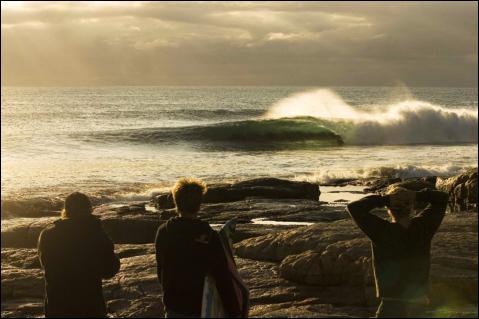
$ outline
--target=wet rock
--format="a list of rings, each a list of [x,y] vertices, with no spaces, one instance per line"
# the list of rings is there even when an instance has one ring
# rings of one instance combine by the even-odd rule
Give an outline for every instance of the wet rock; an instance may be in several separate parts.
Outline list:
[[[235,245],[237,254],[244,257],[262,260],[271,260],[282,261],[279,269],[281,277],[304,284],[323,286],[338,286],[357,287],[363,291],[362,298],[366,302],[372,299],[368,287],[373,287],[373,279],[369,241],[364,235],[351,228],[355,227],[351,221],[338,221],[331,223],[322,223],[315,225],[252,238],[240,242]],[[431,251],[432,256],[431,277],[431,298],[437,305],[466,304],[477,304],[477,218],[469,215],[447,215],[433,241]]]
[[[411,190],[415,191],[419,191],[423,189],[435,189],[435,181],[436,177],[424,177],[422,178],[411,178],[403,180],[399,178],[385,178],[379,179],[370,186],[365,189],[365,191],[370,192],[379,193],[383,194],[393,187],[402,187]]]
[[[310,250],[321,252],[329,245],[338,241],[354,239],[363,236],[362,234],[350,220],[340,220],[333,222],[324,222],[305,227],[299,227],[288,231],[251,238],[240,242],[235,245],[235,251],[239,257],[253,259],[279,262],[288,256],[298,254]]]
[[[278,274],[278,264],[237,258],[236,262],[240,273],[250,290],[251,296],[251,309],[250,316],[263,316],[270,317],[274,314],[308,314],[322,309],[331,315],[340,316],[356,316],[361,315],[368,316],[372,315],[372,310],[356,306],[361,292],[355,288],[347,288],[327,287],[320,289],[311,286],[301,285],[281,278]],[[163,317],[163,306],[161,302],[162,292],[157,279],[155,254],[146,254],[122,258],[120,271],[114,278],[103,281],[103,290],[110,317]],[[5,270],[2,266],[2,317],[39,316],[43,315],[43,282],[41,269],[33,269],[10,271],[4,276]],[[147,253],[153,245],[117,245],[116,252],[132,251],[132,249],[144,249]]]
[[[452,212],[469,211],[473,211],[477,212],[478,186],[478,171],[476,167],[462,174],[451,177],[446,179],[440,178],[437,179],[436,184],[437,189],[441,190],[449,194],[449,202],[448,204],[449,208]]]
[[[362,181],[355,178],[334,178],[336,179],[331,179],[327,181],[321,183],[320,186],[338,186],[343,187],[341,186],[358,185],[363,185]]]
[[[368,192],[375,193],[380,191],[395,183],[401,182],[401,178],[379,178],[371,181],[367,182],[367,187],[365,188],[365,192]]]
[[[301,222],[330,221],[348,218],[348,214],[345,212],[344,207],[326,205],[317,201],[313,201],[305,199],[278,199],[256,198],[247,198],[240,201],[225,203],[217,203],[203,204],[199,215],[201,219],[213,223],[223,223],[233,218],[237,218],[244,222],[248,222],[257,218],[264,218],[275,221],[297,221]],[[174,209],[164,210],[159,213],[162,220],[176,216],[175,208]]]
[[[118,207],[112,208],[110,208],[110,210],[118,212],[120,214],[125,214],[144,213],[146,212],[145,208],[145,204],[147,203],[140,203],[138,204],[126,205]]]
[[[156,267],[156,259],[155,254],[146,254],[121,259],[121,267],[119,273],[111,279],[104,281],[103,290],[110,316],[117,317],[153,317],[160,318],[164,316],[163,307],[161,300],[162,296],[160,285],[157,278]]]
[[[342,241],[329,245],[321,252],[317,252],[310,250],[297,255],[291,255],[285,258],[281,264],[280,269],[281,276],[287,279],[307,284],[325,286],[330,286],[332,285],[365,286],[372,283],[371,271],[370,242],[365,238],[359,238],[351,240]]]
[[[386,188],[385,192],[386,191],[394,187],[401,187],[410,190],[415,191],[419,191],[423,189],[426,189],[435,190],[435,184],[431,182],[430,183],[430,179],[420,178],[416,179],[407,179],[403,181],[396,183],[392,184]]]
[[[369,317],[374,314],[376,302],[370,267],[369,243],[366,238],[355,235],[349,240],[327,234],[334,230],[347,234],[350,230],[346,219],[313,227],[294,227],[275,235],[284,239],[275,243],[285,245],[291,240],[297,242],[288,247],[289,251],[280,263],[238,258],[236,260],[240,273],[251,291],[251,307],[250,316],[270,317],[285,316],[302,316]],[[464,295],[477,299],[477,220],[468,215],[448,215],[433,242],[431,281],[432,298],[438,309],[447,309],[447,314],[453,316],[460,314],[467,317],[477,313]],[[156,263],[153,244],[115,245],[116,251],[121,257],[121,268],[119,274],[104,282],[104,293],[110,317],[160,317],[164,314],[161,302],[161,289],[156,277]],[[35,249],[18,249],[16,254],[12,253],[13,249],[4,249],[2,251],[2,317],[13,317],[41,315],[40,308],[43,296],[43,282],[41,269],[21,268],[23,264],[18,262],[22,256],[31,256]],[[451,299],[461,301],[462,305],[454,309],[451,305]],[[239,225],[243,227],[251,227],[251,232],[257,225]],[[301,250],[312,246],[313,250]],[[259,226],[267,229],[272,226]],[[270,245],[269,249],[278,250]],[[300,236],[304,242],[300,244]]]
[[[43,300],[36,298],[20,298],[13,301],[3,302],[2,299],[1,312],[1,318],[20,318],[39,317],[43,316],[44,312],[44,307]]]
[[[2,221],[1,240],[1,247],[36,248],[38,239],[40,232],[58,218],[40,218],[36,219],[28,218]]]
[[[1,253],[2,263],[2,267],[14,267],[27,269],[31,269],[40,268],[40,263],[37,252],[37,249],[26,249],[6,248],[2,248]]]
[[[314,305],[319,309],[322,307],[327,308],[329,313],[338,315],[343,314],[350,316],[362,314],[366,316],[372,315],[372,311],[358,307],[354,308],[349,307],[365,301],[359,298],[364,295],[363,291],[356,287],[316,287],[298,284],[284,279],[279,276],[279,264],[272,262],[257,261],[246,259],[236,258],[238,269],[242,277],[250,291],[250,317],[275,317],[274,313],[281,316],[294,313],[299,314]],[[309,312],[307,311],[300,316],[303,317]]]
[[[320,193],[318,185],[306,182],[301,182],[285,180],[274,178],[259,178],[231,184],[222,184],[210,185],[207,192],[204,197],[203,203],[222,203],[238,201],[242,200],[248,197],[256,197],[280,199],[290,198],[307,199],[318,201]],[[166,209],[175,207],[170,192],[166,194],[159,195],[154,199],[157,209]]]
[[[145,244],[154,242],[157,230],[160,224],[157,214],[141,214],[143,215],[124,216],[120,217],[112,216],[101,216],[103,227],[114,243],[119,244]]]
[[[58,216],[63,208],[64,203],[62,199],[58,198],[32,198],[30,199],[26,199],[4,200],[1,201],[1,218],[3,219],[17,217],[39,217]]]
[[[138,256],[150,254],[154,254],[155,252],[155,248],[154,244],[119,244],[115,245],[115,252],[120,259]]]
[[[316,200],[297,198],[267,198],[261,196],[223,203],[208,203],[204,205],[200,216],[214,225],[217,230],[222,223],[237,216],[244,222],[237,226],[235,237],[238,267],[241,274],[251,291],[251,307],[250,316],[273,317],[316,317],[320,316],[349,317],[368,317],[374,314],[376,302],[371,267],[369,242],[350,220],[343,207],[332,207]],[[104,293],[110,316],[119,317],[163,317],[163,307],[161,303],[161,289],[156,277],[156,264],[153,241],[158,226],[174,214],[174,210],[161,210],[158,214],[145,210],[141,203],[131,203],[123,208],[111,205],[103,205],[94,211],[101,218],[105,229],[117,244],[114,249],[121,259],[120,274],[104,282]],[[477,219],[468,214],[452,214],[446,216],[432,243],[431,288],[431,298],[435,307],[448,316],[477,316]],[[35,250],[38,233],[56,218],[2,220],[2,317],[42,316],[43,280]],[[318,223],[311,226],[273,225],[251,224],[257,217],[277,221],[313,221]],[[433,178],[407,180],[409,187],[420,187],[433,184]],[[453,192],[460,183],[465,184],[470,178],[462,182],[448,184]],[[377,209],[374,213],[384,217],[386,211]],[[463,189],[457,193],[464,198]],[[254,187],[247,183],[244,187]]]
[[[275,304],[270,304],[253,307],[250,313],[250,317],[275,318],[324,318],[328,317],[337,318],[365,318],[372,317],[375,312],[375,308],[373,307],[366,308],[362,307],[338,307],[334,305],[325,303],[321,299],[311,298],[305,300]]]
[[[1,288],[2,307],[5,300],[10,300],[26,298],[33,298],[42,299],[44,290],[43,272],[39,269],[25,269],[14,267],[3,267],[2,264],[1,275]]]
[[[236,230],[232,237],[233,242],[236,243],[249,238],[261,236],[268,234],[278,233],[279,232],[296,228],[298,227],[294,225],[278,225],[256,224],[239,224],[236,226]],[[221,228],[222,224],[213,224],[213,229],[218,230]]]
[[[117,275],[110,279],[103,281],[103,292],[107,304],[109,315],[115,317],[163,317],[163,306],[161,300],[161,289],[157,279],[156,270],[156,260],[154,254],[145,254],[137,256],[122,258],[120,271]],[[35,314],[39,315],[43,313],[44,282],[42,269],[23,269],[15,267],[4,267],[2,257],[2,317],[20,317],[24,315],[30,316]],[[131,251],[131,247],[120,247],[120,251]],[[145,252],[151,251],[151,247],[146,244]],[[30,250],[26,249],[19,249],[25,251],[24,254],[28,254]]]
[[[118,210],[113,209],[109,210],[104,208],[100,211],[95,211],[95,213],[102,221],[103,227],[114,243],[140,244],[153,242],[159,225],[163,222],[158,218],[158,214],[150,212],[139,213],[135,210]],[[42,230],[59,218],[41,218],[31,219],[33,218],[18,219],[2,222],[1,243],[1,247],[13,247],[32,248],[36,247],[39,235]]]

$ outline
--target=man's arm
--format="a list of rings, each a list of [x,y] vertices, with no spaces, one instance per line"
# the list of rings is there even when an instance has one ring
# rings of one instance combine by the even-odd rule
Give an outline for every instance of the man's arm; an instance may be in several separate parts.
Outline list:
[[[389,222],[370,213],[371,209],[387,206],[389,203],[389,196],[369,195],[359,200],[352,202],[347,205],[347,210],[356,224],[372,241],[378,241],[382,239]]]
[[[110,278],[116,275],[120,269],[120,260],[115,253],[115,248],[111,239],[108,235],[103,228],[100,221],[98,221],[98,227],[95,239],[95,244],[98,247],[97,254],[98,252],[97,261],[98,268],[101,278],[106,279]]]
[[[120,262],[117,256],[114,251],[114,246],[111,240],[106,233],[102,230],[102,237],[101,235],[102,245],[102,249],[100,258],[102,259],[101,272],[101,276],[104,280],[112,277],[117,274],[120,268]]]
[[[435,234],[439,227],[445,215],[445,211],[447,206],[448,194],[444,192],[424,189],[416,193],[416,200],[426,202],[430,204],[415,218],[416,222],[421,223],[426,233],[431,237]]]

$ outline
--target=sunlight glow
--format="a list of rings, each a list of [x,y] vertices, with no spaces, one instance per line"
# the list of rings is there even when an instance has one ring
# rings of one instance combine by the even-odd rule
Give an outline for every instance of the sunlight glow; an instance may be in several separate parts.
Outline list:
[[[146,1],[132,1],[134,2],[128,1],[88,1],[84,3],[87,4],[91,5],[95,7],[105,7],[124,6],[140,6]]]
[[[1,1],[1,7],[4,8],[13,9],[17,9],[21,8],[25,6],[25,1]]]

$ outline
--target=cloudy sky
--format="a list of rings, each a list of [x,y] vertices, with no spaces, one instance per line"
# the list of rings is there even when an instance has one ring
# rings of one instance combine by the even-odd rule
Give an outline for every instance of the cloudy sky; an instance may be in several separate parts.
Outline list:
[[[47,86],[55,85],[256,85],[340,86],[373,85],[444,86],[477,86],[478,54],[477,50],[478,10],[476,2],[397,2],[393,3],[363,2],[165,2],[50,2],[2,1],[1,16],[1,85]]]

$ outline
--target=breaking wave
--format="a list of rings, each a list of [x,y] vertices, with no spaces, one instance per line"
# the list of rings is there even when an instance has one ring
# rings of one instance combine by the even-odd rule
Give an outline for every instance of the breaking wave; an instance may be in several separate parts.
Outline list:
[[[207,125],[182,127],[156,128],[151,128],[111,131],[92,134],[89,138],[95,140],[99,140],[112,142],[117,141],[124,141],[138,143],[147,143],[151,144],[162,143],[195,142],[205,142],[239,144],[259,143],[264,145],[269,143],[296,142],[312,141],[321,142],[329,142],[335,145],[343,143],[342,138],[332,130],[324,126],[324,122],[317,119],[305,117],[298,118],[272,119],[265,119],[225,122]]]
[[[262,117],[249,120],[231,121],[210,124],[180,127],[146,128],[91,133],[86,139],[107,142],[126,142],[154,144],[166,143],[175,144],[184,142],[191,143],[199,142],[203,144],[207,143],[224,144],[236,146],[259,144],[263,147],[272,146],[279,143],[303,143],[307,146],[325,145],[386,145],[478,143],[478,119],[477,110],[447,108],[427,102],[410,99],[397,103],[380,107],[369,108],[368,110],[353,108],[332,91],[327,89],[321,89],[315,91],[299,93],[281,100],[275,104]]]
[[[446,108],[426,102],[411,99],[382,107],[378,107],[367,111],[354,108],[349,105],[331,90],[321,89],[314,91],[296,94],[278,102],[266,113],[265,118],[279,118],[305,116],[312,117],[323,121],[323,125],[339,134],[347,144],[366,145],[432,144],[459,143],[478,143],[478,119],[477,110],[458,109]]]

